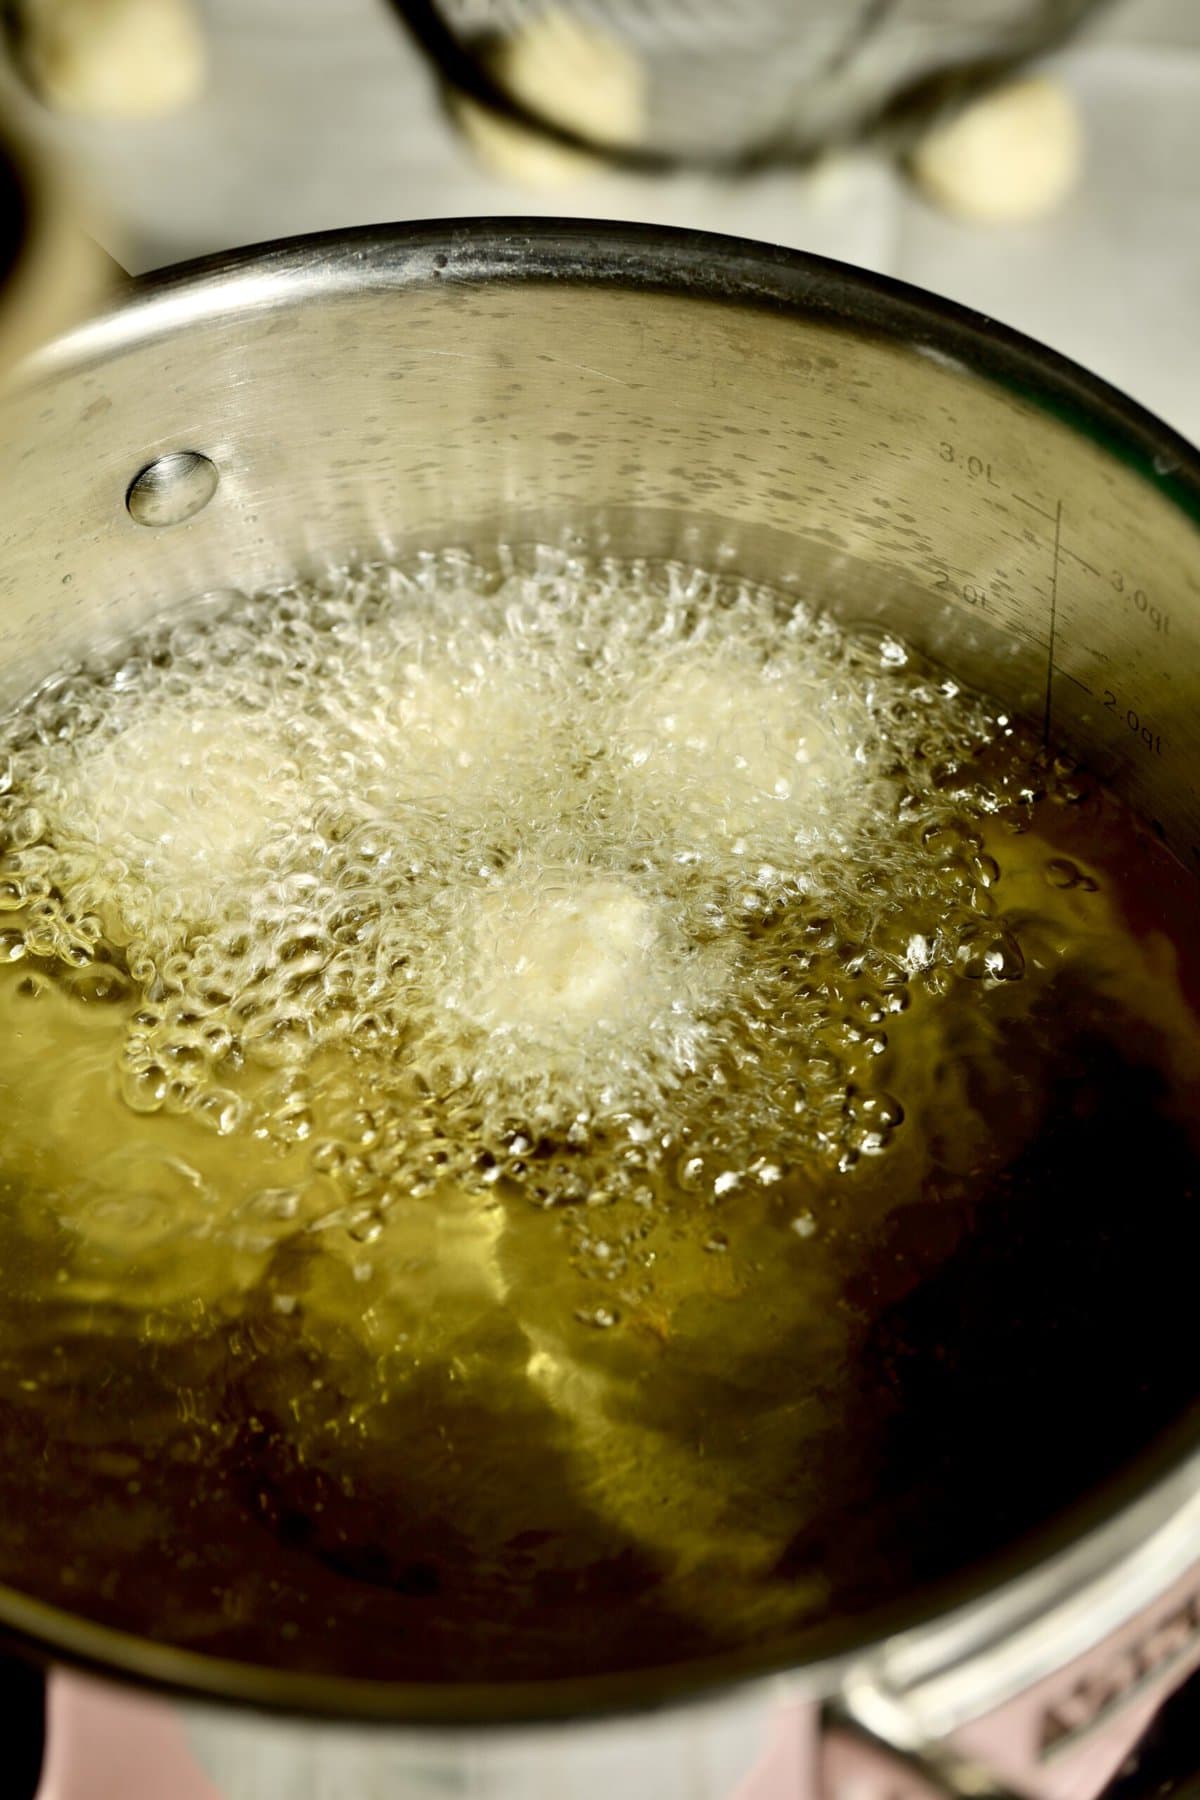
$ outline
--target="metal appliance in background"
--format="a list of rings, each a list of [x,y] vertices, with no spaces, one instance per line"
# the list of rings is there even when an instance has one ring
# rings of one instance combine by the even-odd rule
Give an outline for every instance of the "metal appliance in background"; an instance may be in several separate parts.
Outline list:
[[[450,221],[297,240],[168,272],[38,354],[0,406],[0,702],[178,600],[234,582],[246,589],[350,556],[462,543],[484,558],[500,543],[553,542],[732,566],[759,582],[798,584],[846,619],[884,623],[1084,756],[1200,871],[1200,458],[1165,427],[1079,368],[988,321],[897,284],[817,259],[731,239],[596,223]],[[727,1658],[571,1681],[477,1686],[399,1684],[230,1661],[110,1629],[82,1597],[72,1614],[12,1587],[0,1591],[0,1623],[11,1646],[53,1666],[44,1800],[91,1800],[113,1740],[124,1746],[112,1793],[236,1800],[256,1792],[256,1744],[273,1744],[303,1793],[607,1800],[615,1787],[668,1800],[735,1794],[742,1800],[1017,1790],[1047,1800],[1092,1800],[1200,1657],[1200,1424],[1193,1374],[1173,1357],[1171,1292],[1130,1295],[1130,1328],[1111,1320],[1134,1380],[1140,1450],[1038,1531],[940,1585]],[[1063,1408],[1085,1406],[1102,1433],[1107,1398],[1048,1368],[1037,1379]],[[172,1694],[177,1710],[63,1672],[72,1664]],[[1021,1468],[1024,1443],[995,1441],[997,1474]],[[168,1750],[178,1766],[170,1778],[144,1774]]]
[[[494,0],[395,0],[411,29],[450,88],[501,118],[539,131],[558,143],[648,170],[677,165],[730,169],[808,159],[825,148],[878,131],[901,147],[931,114],[959,103],[1063,42],[1108,0],[737,0]]]

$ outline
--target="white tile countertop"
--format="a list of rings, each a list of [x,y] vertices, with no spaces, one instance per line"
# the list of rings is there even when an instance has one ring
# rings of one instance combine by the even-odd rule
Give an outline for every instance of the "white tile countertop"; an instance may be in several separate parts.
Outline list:
[[[888,272],[974,306],[1055,346],[1122,387],[1196,441],[1200,439],[1200,5],[1194,0],[1122,0],[1052,64],[1078,98],[1086,121],[1088,152],[1085,179],[1055,217],[1026,226],[980,227],[960,224],[933,211],[883,159],[869,152],[843,156],[808,173],[782,171],[736,181],[693,175],[649,178],[608,171],[552,190],[527,188],[499,178],[481,167],[445,115],[433,79],[387,0],[205,0],[213,65],[207,91],[190,109],[162,122],[105,125],[56,122],[55,133],[86,167],[110,219],[109,242],[138,271],[199,253],[298,232],[394,219],[479,214],[555,213],[682,224],[783,242]]]

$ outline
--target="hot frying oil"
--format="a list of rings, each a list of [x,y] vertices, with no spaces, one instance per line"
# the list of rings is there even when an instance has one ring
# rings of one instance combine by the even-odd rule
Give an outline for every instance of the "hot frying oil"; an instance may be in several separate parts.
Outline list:
[[[968,1567],[1064,1505],[1169,1423],[1196,1387],[1187,1290],[1200,1058],[1192,886],[1155,840],[1074,765],[886,634],[847,631],[782,595],[688,569],[539,558],[496,574],[447,555],[194,606],[34,693],[3,722],[0,777],[0,1580],[75,1611],[194,1649],[326,1671],[437,1680],[534,1677],[660,1662],[807,1629]]]

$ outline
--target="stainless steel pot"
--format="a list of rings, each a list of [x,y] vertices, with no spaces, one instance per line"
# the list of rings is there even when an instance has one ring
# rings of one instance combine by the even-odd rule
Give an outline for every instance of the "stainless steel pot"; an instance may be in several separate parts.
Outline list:
[[[545,539],[729,565],[770,583],[797,584],[846,618],[882,620],[1078,752],[1148,816],[1184,863],[1200,865],[1200,458],[1168,430],[1092,377],[996,325],[896,284],[767,246],[635,227],[505,221],[427,224],[299,240],[170,272],[40,354],[8,394],[0,418],[0,700],[163,607],[231,581],[247,587],[356,552]],[[820,1759],[830,1792],[874,1791],[873,1755],[894,1756],[887,1791],[909,1793],[926,1777],[980,1791],[980,1766],[1026,1791],[1095,1794],[1157,1706],[1200,1657],[1200,1409],[1194,1408],[1115,1482],[992,1563],[889,1614],[848,1620],[724,1661],[558,1685],[418,1688],[237,1666],[124,1636],[11,1591],[0,1592],[0,1623],[37,1655],[172,1691],[184,1706],[194,1748],[233,1796],[254,1791],[255,1745],[290,1742],[313,1791],[496,1795],[635,1793],[667,1796],[796,1794]],[[51,1725],[87,1724],[92,1692],[58,1676]],[[66,1796],[70,1771],[52,1740],[51,1794]],[[617,1729],[601,1716],[658,1709]],[[264,1722],[238,1705],[294,1716]]]

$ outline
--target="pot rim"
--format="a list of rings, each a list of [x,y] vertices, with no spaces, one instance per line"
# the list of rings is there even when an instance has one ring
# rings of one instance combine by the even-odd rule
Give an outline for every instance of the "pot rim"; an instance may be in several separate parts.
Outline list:
[[[1043,1673],[1048,1641],[1014,1651],[1051,1614],[1057,1621],[1052,1668],[1098,1639],[1089,1598],[1106,1586],[1108,1612],[1130,1617],[1194,1564],[1200,1533],[1200,1401],[1128,1468],[1001,1553],[900,1603],[781,1636],[767,1645],[679,1664],[552,1682],[417,1684],[290,1672],[187,1651],[114,1630],[0,1586],[0,1630],[29,1651],[188,1697],[333,1720],[426,1727],[507,1726],[619,1713],[703,1699],[724,1688],[785,1677],[796,1693],[831,1695],[857,1670],[877,1664],[905,1684],[954,1683],[955,1670],[970,1669],[968,1715],[987,1710]],[[995,383],[1080,433],[1131,468],[1200,526],[1200,453],[1154,415],[1072,361],[986,316],[899,281],[800,251],[698,231],[590,220],[504,217],[372,226],[278,240],[180,264],[132,282],[105,312],[34,353],[13,377],[18,389],[83,372],[133,348],[212,319],[367,290],[545,284],[666,292],[688,299],[769,310],[884,339],[962,375]],[[949,1710],[964,1712],[961,1681]]]

